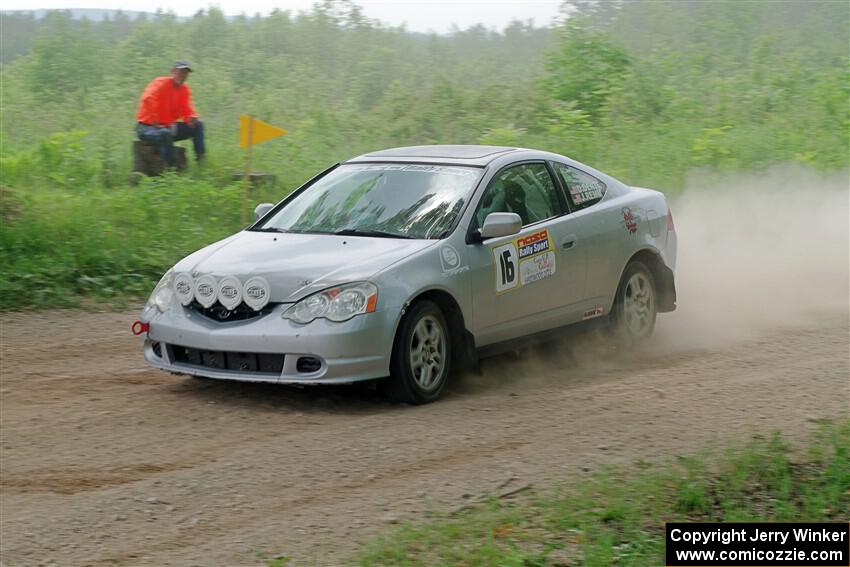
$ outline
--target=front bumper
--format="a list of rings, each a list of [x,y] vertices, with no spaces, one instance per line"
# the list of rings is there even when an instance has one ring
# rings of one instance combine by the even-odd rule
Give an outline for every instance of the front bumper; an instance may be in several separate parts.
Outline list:
[[[158,313],[149,320],[150,328],[143,345],[144,358],[149,365],[168,371],[212,378],[259,382],[307,384],[338,384],[385,377],[388,373],[397,313],[382,311],[357,316],[343,323],[335,323],[322,318],[305,325],[299,325],[280,317],[290,304],[279,304],[267,314],[247,321],[219,322],[208,318],[196,311],[176,305],[164,313]],[[257,368],[255,364],[228,364],[233,360],[255,360],[260,355],[283,355],[281,369]],[[313,365],[306,371],[299,371],[299,360],[303,358],[313,359]],[[189,357],[174,354],[190,351],[197,356]]]

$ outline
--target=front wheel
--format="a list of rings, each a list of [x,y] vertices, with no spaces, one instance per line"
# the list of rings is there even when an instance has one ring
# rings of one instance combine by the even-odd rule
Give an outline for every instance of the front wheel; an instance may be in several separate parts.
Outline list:
[[[657,311],[657,299],[654,279],[651,272],[642,262],[633,261],[627,267],[620,282],[614,308],[614,328],[617,335],[626,346],[632,346],[649,338],[653,333],[656,321]]]
[[[402,321],[394,343],[391,362],[391,376],[384,381],[384,391],[396,400],[415,404],[422,404],[432,402],[440,396],[448,380],[451,363],[451,344],[449,328],[442,312],[437,305],[429,301],[421,301],[412,306]]]

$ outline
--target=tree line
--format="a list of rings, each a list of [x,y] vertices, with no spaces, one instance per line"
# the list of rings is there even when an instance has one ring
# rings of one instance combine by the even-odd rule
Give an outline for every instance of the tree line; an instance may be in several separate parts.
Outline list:
[[[617,176],[628,184],[654,187],[676,194],[692,170],[751,171],[790,161],[823,170],[848,169],[850,7],[843,1],[758,2],[670,0],[565,1],[561,22],[543,29],[517,20],[498,32],[477,26],[447,34],[421,34],[371,20],[352,2],[325,0],[304,14],[276,11],[266,16],[227,17],[214,7],[182,20],[167,12],[136,20],[120,13],[99,22],[73,18],[69,12],[50,11],[42,19],[20,14],[0,14],[0,212],[4,220],[0,244],[0,261],[46,285],[59,280],[76,294],[100,286],[89,279],[115,273],[125,289],[131,273],[146,281],[177,256],[238,228],[238,207],[228,189],[243,160],[238,148],[238,115],[246,113],[289,130],[290,134],[255,149],[255,169],[275,174],[279,183],[252,196],[256,200],[275,200],[328,165],[366,151],[402,145],[476,143],[532,147],[565,154]],[[137,100],[144,86],[181,57],[196,66],[188,81],[209,137],[209,164],[179,181],[153,180],[136,189],[127,186]],[[102,240],[103,226],[130,226],[147,239],[171,231],[162,251],[134,248],[133,239]],[[100,214],[100,229],[72,222],[74,208]],[[73,239],[96,242],[95,250],[82,254]],[[67,270],[55,277],[58,254]],[[155,205],[168,202],[172,216]],[[198,227],[197,218],[218,220]]]
[[[354,3],[326,1],[301,14],[277,11],[268,16],[227,18],[214,7],[182,22],[169,13],[135,21],[119,14],[105,21],[73,20],[68,12],[50,12],[42,19],[3,15],[3,30],[19,30],[14,38],[4,33],[3,54],[15,51],[5,43],[30,44],[27,51],[2,64],[3,116],[0,122],[4,154],[30,148],[54,132],[87,131],[89,156],[117,166],[100,178],[117,183],[128,163],[128,143],[138,95],[150,77],[166,73],[172,59],[189,58],[197,67],[189,82],[223,166],[230,166],[237,115],[245,112],[287,128],[293,135],[276,151],[268,151],[263,166],[306,174],[316,165],[382,146],[427,143],[505,143],[553,149],[611,170],[629,182],[676,187],[690,167],[751,168],[782,161],[800,161],[823,167],[841,167],[847,162],[848,94],[848,6],[842,2],[713,2],[671,1],[595,2],[584,0],[565,4],[566,22],[558,27],[537,28],[517,20],[498,33],[478,26],[445,35],[413,33],[367,19]]]

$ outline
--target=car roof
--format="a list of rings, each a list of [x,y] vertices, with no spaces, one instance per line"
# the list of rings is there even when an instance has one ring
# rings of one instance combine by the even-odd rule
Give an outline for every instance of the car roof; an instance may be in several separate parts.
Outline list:
[[[367,153],[348,160],[346,163],[385,162],[404,162],[441,163],[465,165],[485,166],[492,161],[510,152],[517,151],[517,148],[510,147],[479,145],[425,145],[419,146],[399,147]]]
[[[446,165],[471,166],[484,168],[495,162],[495,167],[499,168],[523,160],[548,160],[564,163],[577,168],[607,183],[610,193],[611,187],[618,187],[619,192],[628,186],[611,176],[566,156],[545,151],[525,148],[481,145],[421,145],[388,149],[367,153],[353,158],[341,163],[420,163]]]

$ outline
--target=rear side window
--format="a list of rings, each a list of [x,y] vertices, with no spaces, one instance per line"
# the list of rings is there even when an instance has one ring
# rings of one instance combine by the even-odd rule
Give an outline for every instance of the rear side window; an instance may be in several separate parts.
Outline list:
[[[582,209],[593,205],[600,201],[604,195],[606,190],[605,184],[596,178],[577,169],[560,163],[556,163],[555,168],[567,189],[567,192],[571,203],[575,209]]]

